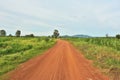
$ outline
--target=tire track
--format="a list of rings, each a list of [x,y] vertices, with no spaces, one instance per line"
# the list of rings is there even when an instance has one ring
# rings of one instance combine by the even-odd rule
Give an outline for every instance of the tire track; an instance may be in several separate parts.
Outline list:
[[[10,80],[109,80],[108,77],[104,76],[102,73],[92,66],[92,64],[78,51],[69,43],[66,41],[62,40],[58,40],[57,44],[54,47],[50,49],[42,55],[39,56],[30,60],[29,61],[22,64],[21,65],[19,68],[12,72],[10,76]]]

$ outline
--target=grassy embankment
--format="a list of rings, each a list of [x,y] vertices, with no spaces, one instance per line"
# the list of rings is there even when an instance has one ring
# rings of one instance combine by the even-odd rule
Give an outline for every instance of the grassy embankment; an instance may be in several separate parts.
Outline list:
[[[46,50],[54,45],[56,41],[55,39],[50,39],[42,37],[40,38],[28,38],[30,37],[26,38],[25,37],[21,38],[23,37],[18,38],[14,37],[0,37],[0,76],[1,76],[6,73],[16,68],[19,64],[24,62],[28,60],[33,57],[43,53]]]
[[[119,68],[120,70],[120,41],[119,39],[111,38],[67,38],[67,40],[71,42],[74,45],[84,54],[86,58],[93,61],[94,65],[95,66],[97,67],[102,71],[107,74],[108,74],[110,69],[114,69]]]

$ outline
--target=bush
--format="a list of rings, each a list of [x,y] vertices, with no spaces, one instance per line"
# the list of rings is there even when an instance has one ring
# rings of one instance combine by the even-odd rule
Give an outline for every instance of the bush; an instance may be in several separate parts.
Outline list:
[[[49,38],[46,37],[45,40],[47,43],[49,40]]]
[[[34,37],[34,34],[28,34],[30,35],[25,35],[25,37]]]
[[[118,34],[117,33],[116,38],[120,39],[120,34]]]

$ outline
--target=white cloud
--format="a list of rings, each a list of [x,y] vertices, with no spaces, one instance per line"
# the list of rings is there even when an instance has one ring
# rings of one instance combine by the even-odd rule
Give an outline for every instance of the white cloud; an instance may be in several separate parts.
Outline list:
[[[26,28],[30,28],[28,26],[32,25],[33,26],[39,26],[43,28],[43,26],[47,28],[56,28],[60,29],[56,26],[62,25],[61,24],[66,27],[61,27],[61,30],[65,31],[69,33],[70,32],[65,30],[76,28],[75,30],[78,28],[82,28],[83,30],[80,29],[80,30],[85,32],[89,32],[89,29],[93,28],[94,29],[95,25],[98,29],[99,30],[99,27],[101,27],[105,29],[110,28],[112,28],[111,30],[112,32],[113,27],[116,31],[116,29],[120,29],[119,27],[120,25],[119,20],[120,22],[120,8],[119,3],[120,1],[116,0],[107,1],[103,0],[98,1],[92,0],[70,0],[58,0],[60,1],[52,0],[12,0],[3,0],[5,1],[0,0],[1,1],[0,6],[0,25],[10,25],[12,28],[17,29],[15,28],[19,29],[15,26],[21,25]],[[73,30],[73,34],[77,32]],[[23,28],[19,27],[22,29],[25,29]],[[85,29],[88,28],[88,30]],[[94,30],[95,31],[97,31],[98,30]],[[89,25],[91,26],[86,26]]]

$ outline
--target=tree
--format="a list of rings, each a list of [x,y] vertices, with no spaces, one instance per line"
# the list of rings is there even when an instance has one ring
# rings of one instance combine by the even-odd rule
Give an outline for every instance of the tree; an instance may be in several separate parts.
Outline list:
[[[6,36],[6,31],[4,30],[0,30],[0,36]]]
[[[21,33],[21,31],[19,30],[17,30],[15,35],[17,36],[15,37],[20,37]]]
[[[7,35],[10,37],[13,37],[12,34]]]
[[[120,34],[118,34],[117,33],[116,38],[120,39]]]
[[[60,37],[59,36],[59,31],[55,29],[53,33],[53,37],[56,38]]]
[[[106,35],[107,39],[109,36],[107,33]]]
[[[34,34],[30,34],[30,37],[34,37]]]
[[[34,37],[34,34],[28,34],[30,35],[25,35],[25,37]]]

